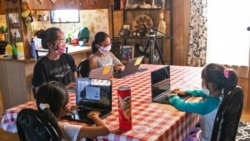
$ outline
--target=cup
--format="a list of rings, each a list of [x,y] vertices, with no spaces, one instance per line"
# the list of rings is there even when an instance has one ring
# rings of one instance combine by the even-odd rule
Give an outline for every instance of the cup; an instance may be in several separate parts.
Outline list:
[[[79,46],[82,47],[84,46],[84,41],[82,40],[80,41],[79,42]]]

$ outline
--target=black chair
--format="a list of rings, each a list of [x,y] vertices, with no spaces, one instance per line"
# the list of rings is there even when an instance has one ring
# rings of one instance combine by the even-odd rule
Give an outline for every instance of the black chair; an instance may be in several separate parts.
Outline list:
[[[34,78],[32,78],[31,87],[33,95],[33,98],[36,99],[36,89],[34,85],[33,84],[34,79],[33,81]]]
[[[243,106],[243,102],[244,96],[243,91],[241,87],[238,86],[233,90],[226,96],[224,98],[218,110],[215,120],[213,128],[212,136],[211,140],[214,141],[234,141],[235,139],[241,115]]]
[[[60,138],[57,132],[53,126],[48,122],[45,121],[42,117],[37,110],[27,108],[22,110],[18,113],[18,114],[16,122],[18,133],[18,135],[20,139],[20,141],[60,141]]]
[[[85,59],[83,60],[79,63],[77,73],[79,78],[80,77],[88,77],[89,75],[90,70],[89,65],[89,59]]]
[[[35,50],[36,54],[37,60],[39,60],[43,57],[46,56],[49,50],[45,49],[37,49]],[[65,52],[66,53],[68,53],[68,47],[66,47]]]
[[[39,60],[43,57],[46,56],[47,52],[48,54],[48,50],[41,49],[37,49],[35,50],[36,54],[37,60]]]

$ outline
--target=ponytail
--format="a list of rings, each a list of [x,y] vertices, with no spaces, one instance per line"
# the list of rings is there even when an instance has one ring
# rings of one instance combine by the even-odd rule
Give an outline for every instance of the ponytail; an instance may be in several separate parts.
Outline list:
[[[45,108],[47,109],[41,110],[40,114],[41,113],[43,118],[51,124],[55,129],[59,135],[61,141],[61,137],[64,136],[61,134],[63,134],[61,129],[58,123],[56,118],[49,108]]]
[[[225,78],[226,76],[227,81],[224,88],[224,96],[225,96],[237,86],[238,82],[238,77],[236,73],[233,69],[226,69],[225,67],[224,74]]]

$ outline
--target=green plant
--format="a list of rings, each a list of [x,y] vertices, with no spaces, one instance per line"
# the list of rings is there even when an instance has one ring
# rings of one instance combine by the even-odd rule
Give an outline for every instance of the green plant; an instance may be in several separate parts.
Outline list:
[[[3,33],[1,34],[7,33],[7,27],[2,25],[0,27],[0,33]]]

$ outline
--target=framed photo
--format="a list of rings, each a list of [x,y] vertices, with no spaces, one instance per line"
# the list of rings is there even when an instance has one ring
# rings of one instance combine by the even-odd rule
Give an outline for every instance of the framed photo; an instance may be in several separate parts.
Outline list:
[[[123,24],[123,29],[131,30],[130,29],[130,25],[129,24],[125,24],[124,26]]]
[[[126,62],[130,59],[134,58],[134,47],[131,45],[125,45],[122,47],[121,45],[121,60],[122,62]]]
[[[87,0],[87,5],[92,6],[93,6],[97,5],[97,0]]]
[[[22,37],[21,39],[21,34],[19,29],[10,29],[11,34],[11,38],[15,38],[17,41],[21,41]]]

